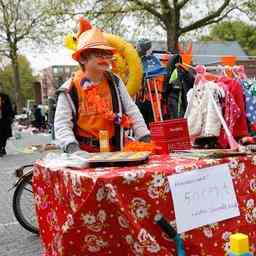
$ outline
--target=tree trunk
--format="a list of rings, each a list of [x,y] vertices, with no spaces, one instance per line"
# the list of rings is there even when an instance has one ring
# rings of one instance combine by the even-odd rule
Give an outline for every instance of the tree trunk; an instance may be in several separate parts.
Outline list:
[[[23,98],[21,92],[21,88],[20,73],[19,68],[17,51],[14,50],[16,49],[12,49],[11,57],[11,61],[13,72],[13,80],[14,84],[15,92],[14,98],[17,105],[17,112],[20,113],[22,112],[23,102]]]
[[[171,16],[167,17],[165,24],[166,25],[167,41],[167,45],[168,51],[175,52],[179,51],[178,50],[179,29],[180,25],[180,11],[177,9],[171,9],[170,15]]]
[[[169,26],[167,29],[167,45],[168,51],[175,52],[177,52],[178,46],[178,34],[175,28],[175,26]]]

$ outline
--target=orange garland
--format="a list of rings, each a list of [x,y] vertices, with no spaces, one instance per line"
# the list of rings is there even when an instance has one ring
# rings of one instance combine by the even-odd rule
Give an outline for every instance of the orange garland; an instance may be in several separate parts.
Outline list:
[[[88,89],[87,96],[87,100],[89,105],[95,105],[97,113],[100,113],[104,118],[105,119],[109,121],[115,121],[116,115],[112,110],[109,110],[113,107],[109,106],[109,102],[98,94],[99,90],[97,85],[93,85]],[[131,119],[128,116],[124,114],[121,119],[120,122],[121,126],[124,128],[131,128],[133,123]]]

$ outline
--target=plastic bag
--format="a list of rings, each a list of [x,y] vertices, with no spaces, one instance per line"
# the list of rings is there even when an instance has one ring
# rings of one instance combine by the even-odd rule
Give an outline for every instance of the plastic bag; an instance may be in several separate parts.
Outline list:
[[[86,152],[80,151],[78,151],[72,154],[62,153],[49,153],[43,158],[44,166],[51,169],[56,169],[69,167],[74,168],[84,168],[88,167],[88,160],[89,154]]]

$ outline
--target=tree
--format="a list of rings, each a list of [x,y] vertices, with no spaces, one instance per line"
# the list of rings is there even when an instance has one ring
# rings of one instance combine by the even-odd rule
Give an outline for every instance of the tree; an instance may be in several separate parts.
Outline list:
[[[168,49],[176,49],[178,41],[180,36],[188,32],[195,30],[204,26],[219,22],[226,17],[230,12],[236,8],[236,6],[232,4],[232,0],[226,0],[216,1],[210,0],[206,1],[186,0],[156,0],[152,1],[144,0],[96,0],[93,11],[89,17],[93,19],[97,19],[98,24],[103,24],[109,27],[119,29],[119,28],[123,29],[123,19],[136,19],[138,25],[142,24],[144,25],[148,25],[148,33],[152,32],[151,26],[159,26],[166,32]],[[200,6],[204,5],[203,9],[207,9],[207,13],[198,18],[200,14],[198,10]],[[188,12],[189,8],[193,10]]]
[[[33,75],[32,70],[28,61],[25,56],[18,56],[18,64],[20,72],[20,79],[21,89],[20,94],[21,92],[22,99],[26,100],[29,99],[34,99],[34,94],[33,85],[37,78]],[[14,102],[15,100],[15,89],[13,81],[13,69],[11,64],[9,64],[4,67],[0,72],[0,80],[3,84],[5,92],[9,94]]]
[[[256,55],[256,51],[255,47],[256,41],[256,27],[240,21],[226,21],[212,27],[208,36],[204,36],[200,39],[206,41],[212,40],[217,41],[237,41],[248,55]]]
[[[0,53],[8,59],[10,60],[13,71],[13,83],[15,90],[15,99],[19,111],[22,107],[22,101],[20,73],[18,62],[18,56],[20,47],[25,44],[27,45],[32,42],[36,42],[42,45],[45,41],[45,39],[53,39],[56,35],[56,30],[62,28],[57,25],[61,22],[59,18],[65,18],[66,9],[72,10],[79,1],[71,0],[39,0],[35,1],[27,0],[0,0]]]
[[[246,3],[244,5],[244,10],[247,14],[252,20],[256,20],[256,4],[255,0],[249,0],[251,1],[246,1]]]

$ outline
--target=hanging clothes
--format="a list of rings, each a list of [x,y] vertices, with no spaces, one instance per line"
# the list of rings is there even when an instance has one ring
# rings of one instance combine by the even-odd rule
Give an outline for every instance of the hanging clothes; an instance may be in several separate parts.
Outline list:
[[[241,83],[243,87],[245,96],[246,108],[246,115],[248,119],[249,127],[251,131],[256,132],[256,81],[250,80],[242,80]]]
[[[238,80],[226,77],[221,77],[218,82],[220,83],[224,83],[225,84],[227,89],[231,94],[232,95],[235,102],[239,108],[241,113],[235,124],[233,128],[233,136],[236,138],[240,138],[246,136],[248,136],[248,128],[246,115],[245,106],[245,102],[243,89],[241,85]]]
[[[227,85],[219,82],[219,86],[223,88],[225,92],[225,97],[223,100],[222,104],[222,108],[223,116],[230,131],[233,136],[234,131],[234,127],[241,114],[241,111],[238,105],[237,105],[233,96],[229,91],[229,89]],[[219,145],[223,148],[227,148],[229,147],[228,138],[222,126],[218,141]]]
[[[185,118],[187,118],[190,136],[194,137],[201,136],[207,137],[214,136],[219,136],[220,132],[221,124],[219,117],[218,117],[212,101],[209,94],[207,90],[208,89],[210,90],[213,96],[220,111],[221,111],[221,101],[225,96],[224,90],[215,83],[211,81],[201,81],[193,86],[195,87],[189,91],[187,96],[188,98],[188,104],[185,115]]]
[[[166,115],[165,119],[171,119],[180,118],[184,116],[187,106],[187,94],[190,89],[193,88],[194,80],[194,75],[191,71],[185,70],[179,67],[179,68],[174,69],[168,80],[169,82],[165,84],[164,92],[164,96],[167,108]]]
[[[136,104],[138,107],[144,119],[147,126],[148,128],[149,126],[149,124],[154,121],[153,111],[152,110],[152,106],[150,100],[146,99],[142,100],[136,100]]]

